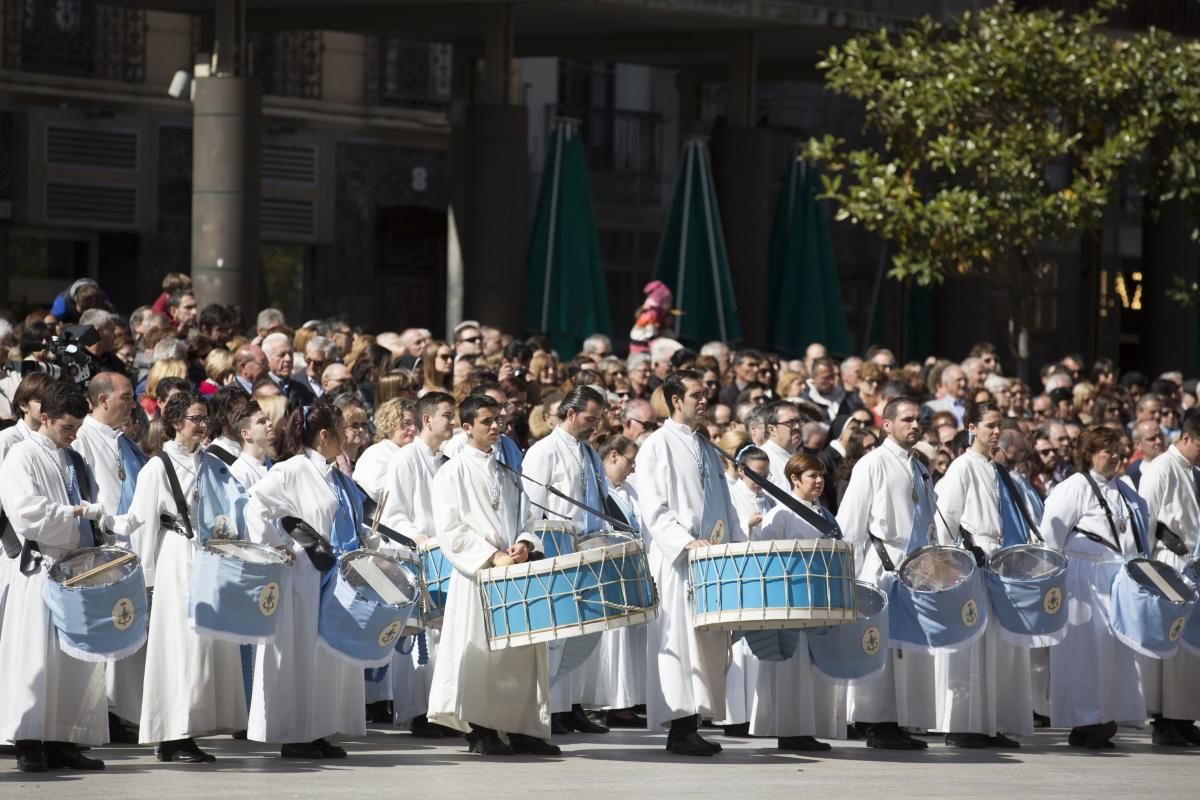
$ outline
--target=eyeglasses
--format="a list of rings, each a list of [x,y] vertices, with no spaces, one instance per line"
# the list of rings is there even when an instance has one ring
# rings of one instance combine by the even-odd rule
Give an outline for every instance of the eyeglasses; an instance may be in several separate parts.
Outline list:
[[[658,423],[655,421],[647,421],[631,417],[630,422],[635,422],[642,426],[645,431],[655,431],[658,427]]]
[[[359,422],[357,423],[350,423],[345,427],[361,431],[370,431],[370,424],[365,422]]]
[[[457,340],[460,342],[468,342],[477,344],[481,343],[483,339],[481,335],[477,335],[472,337],[463,337]]]
[[[622,391],[620,392],[616,392],[617,397],[623,399],[628,399],[631,397],[631,393],[627,391]]]
[[[787,420],[779,420],[775,424],[788,426],[790,428],[794,428],[801,427],[803,421],[799,418],[794,418]]]
[[[209,417],[206,415],[186,415],[184,419],[198,425],[205,424],[209,421]]]
[[[1036,449],[1035,452],[1040,456],[1044,457],[1055,453],[1056,451],[1052,448],[1045,449]]]

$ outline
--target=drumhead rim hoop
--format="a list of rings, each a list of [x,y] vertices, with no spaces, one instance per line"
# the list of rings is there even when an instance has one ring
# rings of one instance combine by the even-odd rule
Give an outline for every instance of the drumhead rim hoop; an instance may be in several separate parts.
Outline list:
[[[258,552],[270,554],[275,560],[268,563],[281,564],[289,562],[288,556],[267,545],[235,539],[218,539],[214,538],[203,542],[200,546],[205,552],[218,557],[230,559],[237,559],[235,555],[214,549],[213,544],[233,544],[239,547],[245,547]]]
[[[348,573],[354,572],[350,562],[366,557],[377,557],[395,565],[400,573],[408,582],[411,591],[405,592],[408,605],[420,603],[424,590],[420,577],[412,575],[407,567],[411,562],[402,561],[378,552],[367,550],[356,550],[344,554],[339,558],[338,569],[339,575],[346,583],[362,600],[391,608],[399,608],[404,604],[390,604],[385,602],[380,598],[366,595],[363,590],[367,587],[350,582]],[[361,575],[356,576],[361,579]]]
[[[987,569],[997,577],[1005,582],[1019,584],[1037,584],[1057,577],[1065,573],[1069,559],[1065,554],[1044,545],[1032,543],[1025,543],[1002,548],[989,559]],[[1010,575],[1002,575],[995,569],[997,562],[1005,562],[1010,555],[1017,555],[1032,551],[1053,555],[1055,562],[1055,569],[1037,577],[1022,577]]]
[[[47,571],[47,577],[53,579],[57,577],[68,579],[74,576],[68,575],[64,576],[62,570],[65,565],[75,558],[87,555],[92,555],[102,552],[108,552],[120,557],[127,555],[133,555],[134,559],[128,563],[134,568],[140,567],[140,561],[135,553],[131,550],[111,545],[103,545],[95,547],[78,548],[69,552],[54,562]],[[62,586],[62,580],[55,580],[63,589],[78,590],[88,588],[99,588],[92,586],[78,586],[68,587]],[[127,577],[133,570],[132,569],[122,577]]]
[[[947,545],[926,545],[907,555],[895,569],[896,580],[908,591],[926,594],[934,594],[958,589],[968,582],[976,570],[976,562],[970,552],[961,548]],[[953,554],[955,560],[960,562],[968,568],[960,580],[950,586],[936,589],[917,589],[904,582],[903,575],[905,568],[918,558],[936,552],[945,552]]]

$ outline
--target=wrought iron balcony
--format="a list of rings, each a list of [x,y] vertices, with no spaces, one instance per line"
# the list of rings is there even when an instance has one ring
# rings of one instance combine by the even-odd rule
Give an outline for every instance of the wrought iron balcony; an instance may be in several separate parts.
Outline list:
[[[408,41],[397,35],[368,36],[364,74],[366,96],[377,105],[414,109],[443,110],[449,105],[452,89],[452,46],[448,44]]]
[[[324,44],[322,32],[311,30],[298,30],[273,33],[251,33],[249,37],[250,73],[259,78],[263,94],[317,100],[322,98],[322,71]]]
[[[561,105],[547,105],[547,125],[559,117],[578,119],[581,123],[580,132],[587,156],[594,199],[598,203],[638,207],[657,207],[661,202],[661,175],[662,117],[659,113],[610,108]]]
[[[145,78],[146,42],[147,25],[145,10],[105,4],[89,0],[0,0],[3,42],[3,65],[5,69],[141,84]]]

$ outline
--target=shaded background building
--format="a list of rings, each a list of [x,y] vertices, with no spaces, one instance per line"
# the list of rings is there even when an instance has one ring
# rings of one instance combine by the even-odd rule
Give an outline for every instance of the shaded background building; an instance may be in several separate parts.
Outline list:
[[[944,16],[983,4],[966,0],[854,0],[836,3],[781,0],[560,0],[438,0],[0,0],[0,306],[19,310],[45,304],[75,277],[95,276],[123,309],[151,299],[164,272],[189,270],[211,278],[234,262],[247,284],[235,292],[242,303],[280,306],[294,319],[341,314],[375,330],[420,324],[441,333],[462,317],[477,317],[520,331],[525,248],[549,131],[556,116],[577,118],[585,145],[615,330],[626,332],[654,264],[683,140],[696,133],[709,136],[735,291],[746,341],[763,344],[767,333],[767,248],[775,198],[797,142],[825,132],[860,140],[861,113],[853,102],[824,91],[816,65],[824,48],[860,33],[904,24],[918,15]],[[1197,256],[1186,219],[1172,209],[1153,217],[1137,194],[1116,196],[1102,232],[1047,250],[1047,291],[1027,299],[1037,308],[1033,361],[1072,349],[1157,369],[1196,367],[1196,314],[1164,298],[1174,274],[1195,280]],[[925,313],[900,283],[878,283],[884,253],[877,239],[840,223],[831,229],[849,328],[857,350],[874,338],[911,357],[928,342],[937,353],[960,358],[976,340],[1005,341],[1008,293],[984,280],[957,280],[933,291]],[[1200,32],[1200,13],[1191,2],[1140,4],[1113,19],[1118,27],[1157,25],[1191,37]],[[244,203],[241,235],[204,222],[228,212],[229,185]],[[192,75],[198,100],[166,94],[180,69]],[[230,129],[208,128],[231,101],[245,119]],[[214,55],[217,70],[237,91],[215,95]],[[1090,4],[1068,0],[1049,5],[1071,11]],[[217,267],[221,247],[234,254]],[[218,280],[203,292],[229,290]]]

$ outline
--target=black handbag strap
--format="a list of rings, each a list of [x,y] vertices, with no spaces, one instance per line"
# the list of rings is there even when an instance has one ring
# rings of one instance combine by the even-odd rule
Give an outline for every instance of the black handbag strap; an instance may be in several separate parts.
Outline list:
[[[206,450],[206,452],[213,455],[230,467],[236,463],[237,457],[226,449],[216,444],[211,444]]]
[[[163,463],[170,487],[176,504],[177,510],[182,518],[183,533],[187,539],[194,539],[194,533],[190,520],[190,511],[183,492],[176,472],[169,456],[164,452],[160,451],[158,455]]]
[[[1087,481],[1104,512],[1112,535],[1112,541],[1105,540],[1100,536],[1077,527],[1074,530],[1092,541],[1103,544],[1119,554],[1123,554],[1120,545],[1119,533],[1109,506],[1095,481],[1087,471],[1080,472]]]

